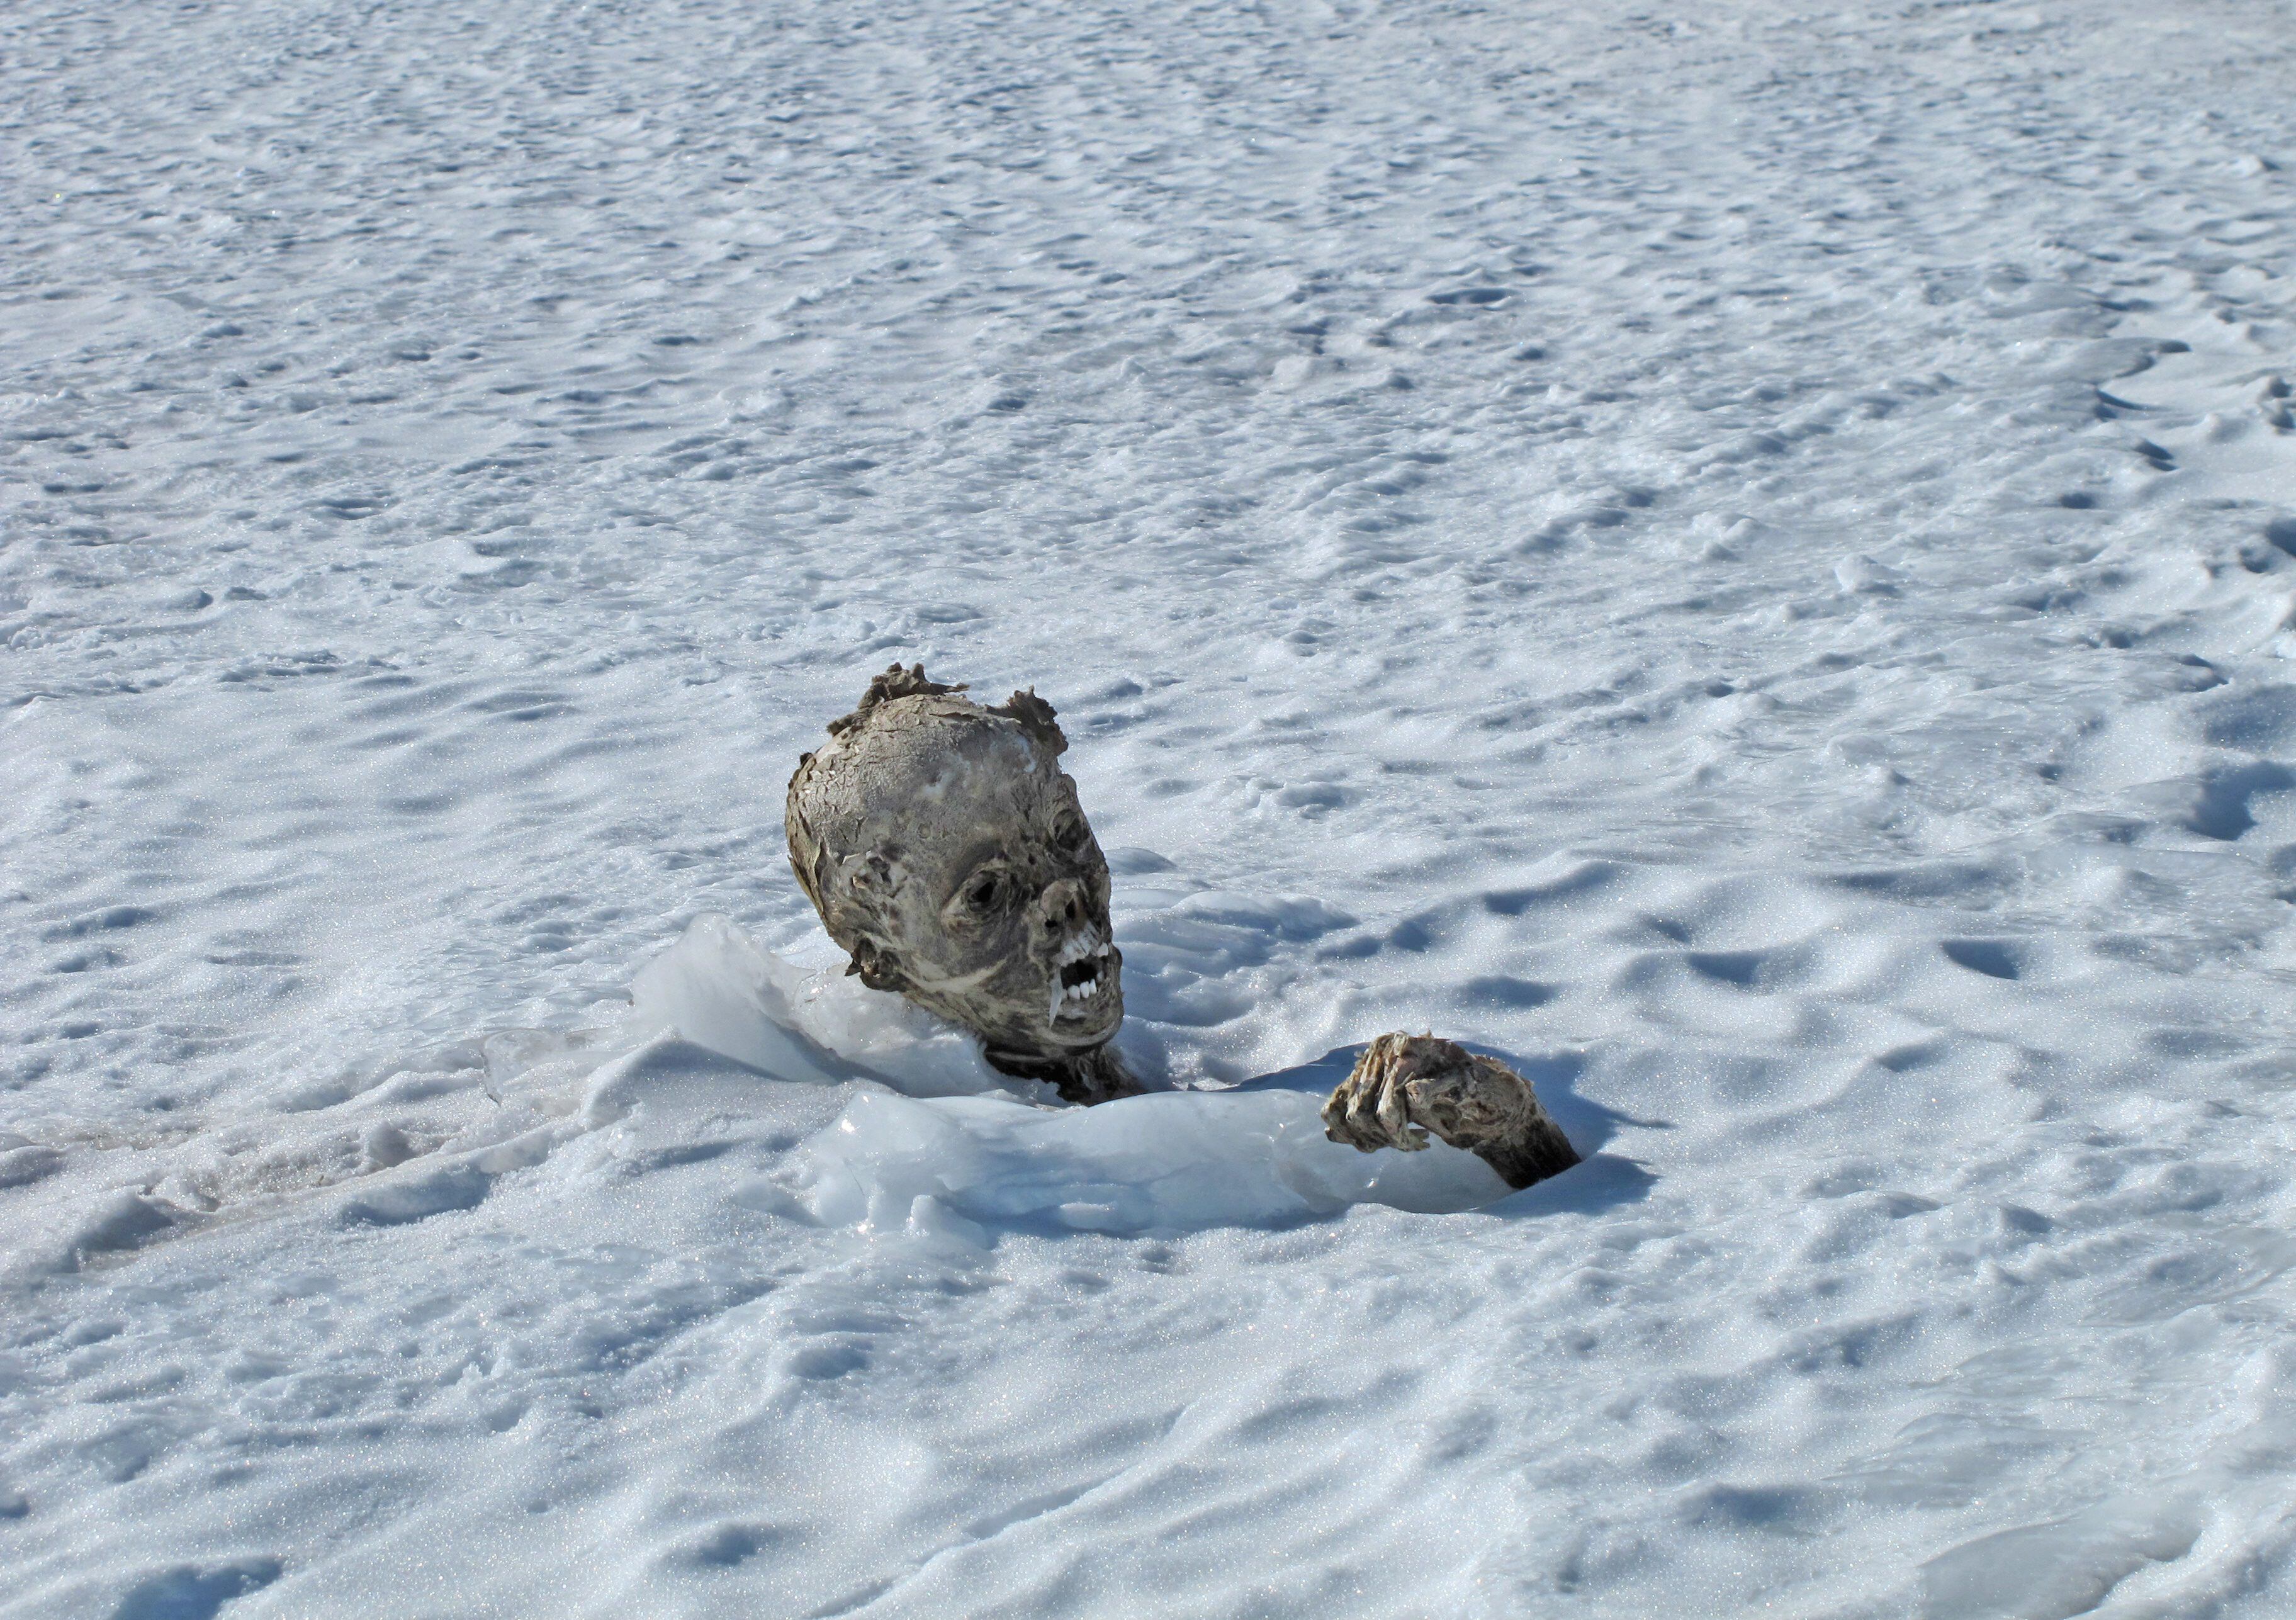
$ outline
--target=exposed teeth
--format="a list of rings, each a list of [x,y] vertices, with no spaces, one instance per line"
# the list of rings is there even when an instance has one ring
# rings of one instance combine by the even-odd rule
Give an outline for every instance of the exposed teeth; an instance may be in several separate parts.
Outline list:
[[[1105,948],[1106,942],[1102,938],[1097,929],[1094,929],[1077,934],[1065,942],[1057,953],[1053,965],[1057,969],[1098,954]]]
[[[1097,961],[1092,977],[1072,986],[1062,985],[1058,976],[1061,967],[1101,953],[1072,953],[1065,947],[1062,953],[1062,960],[1055,965],[1055,974],[1048,1010],[1049,1017],[1056,1021],[1065,1013],[1078,1013],[1099,994],[1103,982],[1113,964],[1104,960]]]

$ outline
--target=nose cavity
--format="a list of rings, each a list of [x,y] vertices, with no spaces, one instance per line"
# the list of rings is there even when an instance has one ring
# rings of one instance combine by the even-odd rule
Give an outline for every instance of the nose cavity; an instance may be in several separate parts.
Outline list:
[[[1037,899],[1035,912],[1037,926],[1047,938],[1057,939],[1078,932],[1088,926],[1087,896],[1083,885],[1073,880],[1062,880],[1047,887]]]

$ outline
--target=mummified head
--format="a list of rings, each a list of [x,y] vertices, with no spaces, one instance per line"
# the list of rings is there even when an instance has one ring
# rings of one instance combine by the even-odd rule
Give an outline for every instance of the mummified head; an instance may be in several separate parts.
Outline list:
[[[980,1035],[992,1060],[1065,1060],[1105,1044],[1121,1022],[1120,956],[1111,943],[1109,868],[1057,757],[1067,747],[1051,707],[1029,691],[988,708],[898,664],[873,682],[855,712],[830,724],[831,743],[802,758],[788,789],[785,820],[791,863],[833,940],[853,958],[849,969],[873,988],[893,990]]]

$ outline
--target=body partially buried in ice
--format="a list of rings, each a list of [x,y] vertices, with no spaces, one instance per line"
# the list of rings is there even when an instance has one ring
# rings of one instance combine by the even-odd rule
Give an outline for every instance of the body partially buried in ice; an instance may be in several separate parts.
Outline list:
[[[705,917],[639,975],[633,991],[640,1028],[676,1034],[783,1083],[854,1087],[840,1117],[799,1146],[767,1198],[791,1213],[827,1224],[956,1234],[976,1243],[990,1229],[1043,1229],[1134,1233],[1228,1225],[1277,1226],[1365,1202],[1434,1214],[1474,1208],[1508,1195],[1509,1181],[1477,1155],[1436,1140],[1421,1151],[1365,1153],[1327,1137],[1323,1112],[1347,1054],[1222,1091],[1147,1091],[1087,1108],[1062,1105],[1050,1084],[991,1069],[968,1035],[894,996],[868,991],[834,969],[810,971],[758,947],[723,918]]]
[[[840,1119],[804,1144],[771,1198],[825,1223],[933,1229],[977,1239],[989,1224],[1120,1231],[1285,1223],[1366,1201],[1430,1213],[1477,1207],[1578,1164],[1578,1155],[1524,1078],[1498,1060],[1430,1035],[1383,1034],[1363,1049],[1220,1092],[1153,1091],[1141,1084],[1111,1044],[1123,1020],[1122,960],[1111,926],[1111,871],[1059,757],[1068,747],[1052,707],[1029,691],[992,708],[898,665],[875,679],[854,712],[829,724],[830,741],[801,760],[787,789],[785,820],[791,866],[846,964],[812,974],[751,943],[723,918],[704,917],[633,986],[640,1021],[786,1082],[858,1085]]]
[[[1107,1105],[1142,1092],[1110,1043],[1122,1020],[1121,955],[1112,940],[1110,870],[1060,757],[1068,745],[1052,707],[1031,690],[987,708],[914,667],[895,666],[873,680],[854,712],[829,723],[830,741],[801,758],[785,795],[785,822],[791,867],[853,975],[973,1034],[987,1064],[1004,1075],[1044,1081],[1069,1102]],[[1318,1112],[1328,1139],[1371,1156],[1389,1148],[1414,1153],[1439,1142],[1478,1155],[1508,1186],[1524,1187],[1578,1161],[1522,1076],[1446,1040],[1398,1032],[1376,1039]],[[1113,1127],[1068,1125],[1086,1134]]]

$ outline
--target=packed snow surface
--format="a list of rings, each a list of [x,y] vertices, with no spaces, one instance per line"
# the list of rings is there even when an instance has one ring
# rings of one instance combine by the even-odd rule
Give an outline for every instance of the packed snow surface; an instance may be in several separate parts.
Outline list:
[[[2286,0],[1805,4],[552,0],[12,0],[0,41],[0,1617],[420,1616],[2281,1616],[2296,1598],[2296,15]],[[1180,1092],[1062,1115],[922,1015],[846,980],[782,858],[781,789],[797,756],[893,659],[1059,706],[1085,803],[1113,861],[1132,1063]],[[1313,1107],[1364,1039],[1432,1027],[1530,1075],[1587,1162],[1517,1195],[1463,1154],[1354,1156],[1316,1137]]]

